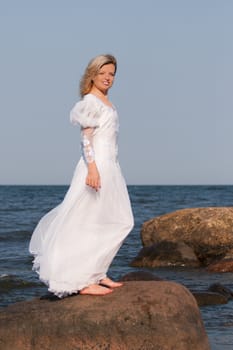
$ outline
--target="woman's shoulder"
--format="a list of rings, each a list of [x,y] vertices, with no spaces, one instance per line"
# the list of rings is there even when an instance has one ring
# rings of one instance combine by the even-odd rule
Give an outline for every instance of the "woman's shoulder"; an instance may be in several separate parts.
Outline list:
[[[94,127],[98,126],[99,122],[98,121],[100,114],[100,107],[99,106],[89,93],[88,95],[85,95],[82,99],[78,101],[72,109],[70,113],[70,119],[73,124],[79,124],[84,127]]]
[[[82,110],[89,111],[96,111],[98,108],[98,104],[93,95],[89,94],[85,94],[79,101],[77,101],[74,108],[78,111],[84,111]]]
[[[96,105],[97,104],[99,104],[97,103],[101,101],[94,95],[95,94],[89,93],[85,95],[84,95],[80,101],[81,101]]]
[[[84,95],[80,101],[77,103],[88,108],[89,109],[97,111],[102,111],[103,104],[101,100],[93,94],[89,93],[85,95]]]
[[[95,98],[95,96],[93,94],[89,93],[87,94],[85,94],[82,98],[82,100],[94,100]]]

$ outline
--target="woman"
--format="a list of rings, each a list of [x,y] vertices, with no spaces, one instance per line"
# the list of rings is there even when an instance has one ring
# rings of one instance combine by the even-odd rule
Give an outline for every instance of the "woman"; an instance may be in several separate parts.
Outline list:
[[[133,217],[127,190],[117,159],[118,116],[115,108],[108,99],[108,92],[113,83],[117,67],[116,59],[110,55],[100,55],[90,61],[80,82],[80,94],[82,98],[73,108],[70,115],[72,124],[81,126],[82,148],[82,156],[77,166],[69,189],[62,203],[52,210],[41,219],[32,235],[29,250],[34,256],[33,269],[38,273],[41,280],[48,285],[50,291],[59,297],[63,297],[74,293],[100,295],[104,295],[112,292],[114,288],[120,287],[122,283],[112,281],[107,275],[107,270],[125,238],[133,227]]]

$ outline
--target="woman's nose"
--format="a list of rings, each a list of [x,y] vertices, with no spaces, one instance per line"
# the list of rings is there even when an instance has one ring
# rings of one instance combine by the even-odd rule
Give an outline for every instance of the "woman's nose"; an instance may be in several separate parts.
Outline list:
[[[106,79],[110,80],[112,76],[111,75],[111,74],[106,73],[105,78]]]

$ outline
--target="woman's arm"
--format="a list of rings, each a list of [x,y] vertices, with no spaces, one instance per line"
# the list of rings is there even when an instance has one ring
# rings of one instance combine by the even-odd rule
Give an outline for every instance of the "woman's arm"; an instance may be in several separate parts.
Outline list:
[[[88,168],[88,173],[86,179],[86,185],[90,186],[91,187],[97,191],[100,189],[101,185],[100,177],[99,172],[97,166],[95,162],[95,156],[92,142],[93,136],[94,128],[82,128],[82,144],[83,154],[87,164]]]

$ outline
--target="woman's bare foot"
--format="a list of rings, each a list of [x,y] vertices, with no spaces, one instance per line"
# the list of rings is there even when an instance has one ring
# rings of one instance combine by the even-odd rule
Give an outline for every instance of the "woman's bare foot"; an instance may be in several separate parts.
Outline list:
[[[79,294],[84,295],[105,295],[110,293],[114,291],[113,290],[96,284],[93,284],[80,290]]]
[[[110,278],[107,277],[105,278],[100,281],[100,283],[103,287],[104,286],[111,288],[115,288],[120,287],[124,284],[120,282],[115,282],[110,279]]]

